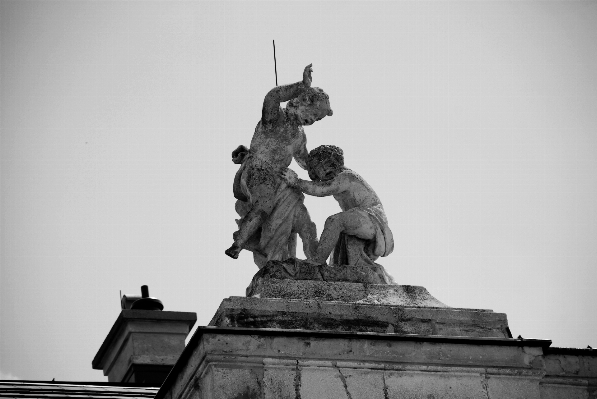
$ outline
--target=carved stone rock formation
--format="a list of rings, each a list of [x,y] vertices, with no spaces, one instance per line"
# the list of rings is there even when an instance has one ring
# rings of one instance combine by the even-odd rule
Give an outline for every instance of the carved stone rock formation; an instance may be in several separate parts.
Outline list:
[[[254,275],[251,285],[247,290],[247,295],[250,296],[251,288],[260,281],[272,279],[305,280],[309,280],[329,282],[348,282],[368,284],[394,284],[393,279],[388,275],[383,267],[375,263],[360,265],[317,265],[298,259],[288,259],[285,261],[270,261]]]

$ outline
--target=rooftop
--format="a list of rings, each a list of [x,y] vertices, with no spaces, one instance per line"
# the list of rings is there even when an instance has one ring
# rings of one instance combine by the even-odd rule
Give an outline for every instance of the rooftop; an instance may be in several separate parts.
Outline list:
[[[124,384],[93,382],[59,382],[55,381],[49,382],[9,380],[11,381],[0,381],[0,398],[65,398],[74,399],[78,398],[89,399],[121,399],[125,398],[138,399],[144,399],[153,398],[158,391],[158,387],[139,384]]]

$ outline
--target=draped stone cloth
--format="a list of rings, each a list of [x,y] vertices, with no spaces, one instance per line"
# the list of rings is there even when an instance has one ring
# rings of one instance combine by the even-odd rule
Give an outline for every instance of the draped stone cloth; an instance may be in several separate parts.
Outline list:
[[[254,252],[254,262],[261,269],[269,260],[284,260],[296,257],[297,234],[293,230],[295,218],[303,205],[304,196],[298,189],[290,187],[277,174],[275,170],[267,171],[267,179],[277,185],[274,195],[274,207],[262,225],[243,247]],[[251,193],[247,186],[246,181],[251,168],[260,167],[263,175],[263,167],[254,165],[252,156],[248,155],[239,169],[235,178],[234,190],[236,198],[245,197],[248,201],[237,200],[236,211],[242,217],[236,221],[239,227],[244,223],[244,218],[251,209],[254,201],[258,200],[256,193]]]

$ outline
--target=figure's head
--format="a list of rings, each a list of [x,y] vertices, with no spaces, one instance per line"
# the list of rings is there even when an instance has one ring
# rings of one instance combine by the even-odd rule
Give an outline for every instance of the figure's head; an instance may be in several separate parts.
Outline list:
[[[341,148],[331,145],[322,145],[310,151],[307,163],[309,177],[313,180],[326,181],[332,179],[341,171],[344,166],[343,152]]]
[[[310,125],[317,121],[322,119],[326,116],[330,116],[334,113],[330,107],[329,97],[322,89],[315,87],[306,88],[302,94],[287,103],[286,108],[289,112],[296,115],[301,125]]]

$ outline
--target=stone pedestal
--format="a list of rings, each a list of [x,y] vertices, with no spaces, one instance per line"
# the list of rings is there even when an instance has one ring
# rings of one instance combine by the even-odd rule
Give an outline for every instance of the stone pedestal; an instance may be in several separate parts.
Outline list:
[[[510,339],[506,315],[486,310],[450,308],[433,297],[422,287],[270,279],[251,282],[250,297],[232,297],[224,300],[208,327],[199,327],[157,395],[155,399],[324,399],[403,399],[475,398],[482,399],[594,399],[597,388],[597,354],[587,350],[576,353],[551,351],[549,340]]]
[[[210,323],[211,326],[228,327],[297,329],[431,335],[510,338],[506,315],[489,310],[450,308],[435,298],[423,287],[416,286],[299,280],[255,279],[247,291],[252,297],[232,297],[224,300]]]

